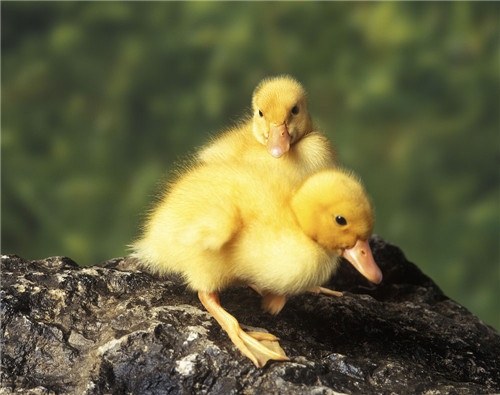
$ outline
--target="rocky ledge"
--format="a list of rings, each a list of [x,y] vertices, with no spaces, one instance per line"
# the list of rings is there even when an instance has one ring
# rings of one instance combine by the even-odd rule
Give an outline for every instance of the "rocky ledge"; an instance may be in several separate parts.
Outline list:
[[[2,297],[1,314],[2,346],[1,393],[62,394],[161,394],[165,393],[260,394],[278,393],[289,394],[384,393],[457,394],[500,393],[500,335],[440,291],[436,284],[405,258],[401,250],[375,236],[370,240],[374,255],[384,274],[384,282],[378,286],[371,285],[344,261],[338,273],[328,286],[345,292],[340,298],[309,294],[291,298],[281,313],[274,317],[260,311],[259,297],[249,288],[233,288],[221,295],[222,305],[242,323],[252,328],[263,328],[281,338],[280,344],[290,358],[291,362],[270,362],[264,369],[258,369],[237,351],[220,327],[203,308],[196,295],[190,292],[175,278],[160,279],[139,270],[130,259],[117,258],[91,267],[80,267],[69,258],[55,257],[37,261],[28,261],[15,256],[2,256]]]

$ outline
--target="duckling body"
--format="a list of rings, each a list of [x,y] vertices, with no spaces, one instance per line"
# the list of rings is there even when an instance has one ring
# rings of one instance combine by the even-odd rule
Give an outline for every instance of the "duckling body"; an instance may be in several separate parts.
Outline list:
[[[151,270],[162,273],[172,271],[182,273],[192,290],[210,292],[219,291],[230,285],[252,283],[264,290],[270,290],[282,294],[293,294],[300,293],[327,280],[337,262],[334,256],[321,248],[302,232],[290,207],[289,186],[284,182],[273,182],[260,171],[250,171],[241,166],[232,166],[223,162],[194,167],[179,179],[154,211],[146,226],[145,237],[134,246],[138,254]]]
[[[370,204],[359,182],[340,170],[328,170],[310,176],[294,195],[290,194],[292,180],[277,182],[276,178],[265,174],[258,166],[251,167],[223,162],[195,165],[174,182],[151,215],[146,225],[144,235],[133,247],[136,257],[153,271],[160,273],[176,272],[181,274],[190,288],[198,293],[202,302],[227,332],[237,347],[258,366],[263,366],[268,359],[287,360],[285,355],[261,343],[266,342],[276,343],[277,339],[272,335],[256,333],[248,334],[241,330],[236,320],[220,306],[216,293],[232,285],[252,284],[264,297],[264,308],[273,313],[279,312],[285,303],[287,296],[313,290],[326,281],[335,270],[340,255],[355,248],[359,240],[366,240],[372,231],[373,217]],[[382,278],[368,248],[368,278],[376,283]],[[348,225],[338,225],[334,219],[339,216],[348,220]]]
[[[252,124],[246,124],[237,129],[231,130],[218,137],[216,141],[200,152],[199,157],[205,163],[213,163],[223,161],[230,163],[242,163],[251,166],[259,164],[263,172],[270,172],[285,175],[292,187],[298,186],[306,177],[320,170],[336,166],[334,150],[327,138],[319,132],[310,132],[293,145],[287,153],[279,158],[274,157],[268,153],[264,145],[255,139],[251,132]]]

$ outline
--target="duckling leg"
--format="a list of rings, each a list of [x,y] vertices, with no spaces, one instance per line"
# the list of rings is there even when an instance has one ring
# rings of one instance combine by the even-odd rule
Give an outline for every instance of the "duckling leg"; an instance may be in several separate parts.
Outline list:
[[[235,346],[259,368],[263,367],[270,359],[275,360],[288,361],[289,359],[279,345],[278,338],[271,334],[259,332],[244,332],[239,325],[238,321],[231,315],[221,307],[218,295],[215,291],[210,293],[200,291],[198,294],[200,300],[204,306],[212,315],[228,334]]]
[[[261,296],[263,296],[262,293],[262,292],[259,287],[258,287],[254,284],[249,284],[247,285],[251,288]]]
[[[326,295],[339,297],[343,296],[343,293],[338,291],[334,291],[323,287],[317,286],[310,289],[310,292],[317,294],[324,294]]]
[[[279,295],[271,293],[265,293],[263,297],[262,304],[262,308],[266,311],[274,315],[278,314],[282,309],[286,303],[286,295]]]
[[[286,296],[282,295],[274,294],[270,292],[260,290],[260,288],[254,284],[249,284],[247,285],[263,297],[262,304],[262,309],[274,315],[278,314],[282,309],[286,303]]]

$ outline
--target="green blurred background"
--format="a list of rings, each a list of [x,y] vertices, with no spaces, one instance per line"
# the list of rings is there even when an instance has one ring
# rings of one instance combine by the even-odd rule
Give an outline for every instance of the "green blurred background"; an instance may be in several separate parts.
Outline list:
[[[363,179],[376,207],[376,233],[401,247],[409,259],[435,280],[447,295],[457,300],[489,324],[500,329],[500,234],[499,3],[451,2],[440,3],[288,2],[269,3],[153,2],[2,2],[2,141],[2,252],[35,259],[65,254],[84,266],[127,254],[126,245],[137,235],[141,220],[161,179],[176,160],[206,142],[209,134],[231,125],[248,111],[253,88],[263,77],[285,73],[295,76],[307,89],[311,112],[318,129],[324,131],[336,145],[341,163],[357,172]]]

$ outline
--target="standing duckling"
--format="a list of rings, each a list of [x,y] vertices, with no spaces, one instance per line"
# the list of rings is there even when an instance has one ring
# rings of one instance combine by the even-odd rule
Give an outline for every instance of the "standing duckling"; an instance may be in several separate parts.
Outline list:
[[[313,130],[311,117],[308,111],[306,94],[302,86],[294,79],[288,76],[281,76],[263,80],[254,91],[252,99],[252,117],[244,122],[239,126],[223,133],[217,137],[206,147],[199,152],[198,156],[201,161],[207,163],[223,160],[233,163],[244,162],[254,166],[255,162],[267,167],[267,171],[281,172],[284,177],[288,177],[297,185],[309,175],[319,170],[335,166],[335,160],[334,149],[326,137],[319,132]]]
[[[249,284],[263,296],[263,309],[275,314],[284,306],[287,296],[322,289],[318,287],[327,281],[336,268],[340,256],[344,256],[371,282],[380,283],[382,275],[372,256],[367,240],[372,231],[374,221],[371,205],[360,182],[348,173],[338,170],[324,170],[309,177],[291,197],[289,187],[253,167],[220,161],[195,165],[174,181],[150,216],[146,224],[143,237],[133,245],[134,255],[152,271],[162,274],[172,272],[181,274],[189,287],[197,292],[202,303],[228,334],[236,347],[258,367],[264,366],[268,360],[289,360],[279,346],[277,337],[268,333],[246,332],[241,329],[237,320],[221,307],[217,293],[230,286]]]

